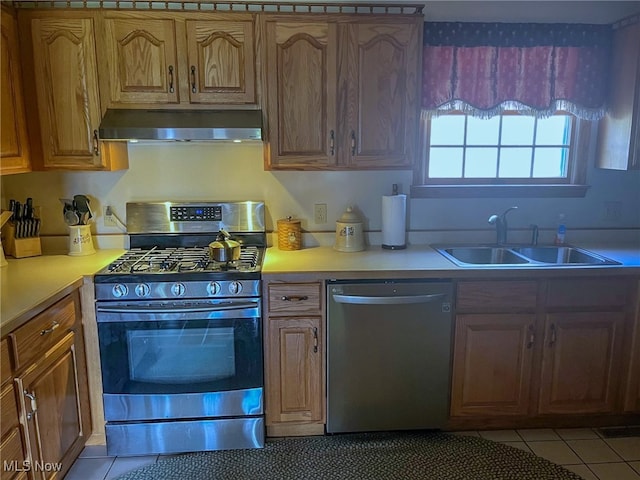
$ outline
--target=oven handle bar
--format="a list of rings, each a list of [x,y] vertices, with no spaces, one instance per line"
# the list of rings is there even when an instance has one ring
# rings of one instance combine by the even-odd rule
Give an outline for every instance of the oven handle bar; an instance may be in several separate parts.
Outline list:
[[[168,313],[201,313],[244,309],[259,308],[258,302],[238,302],[230,304],[187,307],[172,306],[154,307],[139,307],[107,306],[98,306],[96,309],[97,312],[110,313],[136,314],[155,313],[165,314]]]

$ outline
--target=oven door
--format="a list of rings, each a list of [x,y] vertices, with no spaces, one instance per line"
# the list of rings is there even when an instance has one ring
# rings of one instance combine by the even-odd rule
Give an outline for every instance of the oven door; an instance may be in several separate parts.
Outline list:
[[[235,301],[215,300],[156,302],[97,302],[96,307],[106,421],[117,421],[258,415],[263,413],[263,361],[260,310],[260,299],[244,299]]]

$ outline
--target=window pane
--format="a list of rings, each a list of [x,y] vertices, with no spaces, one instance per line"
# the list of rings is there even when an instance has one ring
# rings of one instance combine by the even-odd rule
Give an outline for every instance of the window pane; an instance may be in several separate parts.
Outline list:
[[[568,151],[568,148],[535,148],[534,159],[533,177],[538,178],[545,177],[547,178],[566,177],[566,163]]]
[[[503,116],[502,123],[502,130],[501,145],[533,145],[533,138],[535,119],[534,117],[530,117],[511,115]]]
[[[572,121],[571,117],[565,115],[561,115],[538,120],[535,145],[568,145],[570,140],[571,125]]]
[[[464,135],[464,129],[465,115],[442,115],[444,116],[436,117],[431,119],[431,145],[463,145]]]
[[[470,148],[468,147],[466,151],[466,156],[464,178],[496,178],[498,148]]]
[[[498,145],[498,138],[500,119],[499,115],[488,119],[483,119],[472,117],[468,117],[467,130],[467,145]]]
[[[532,155],[532,148],[501,148],[500,155],[499,178],[528,178],[530,175],[530,171]]]
[[[431,147],[430,152],[428,175],[432,178],[460,178],[462,175],[462,168],[463,148],[457,148]]]

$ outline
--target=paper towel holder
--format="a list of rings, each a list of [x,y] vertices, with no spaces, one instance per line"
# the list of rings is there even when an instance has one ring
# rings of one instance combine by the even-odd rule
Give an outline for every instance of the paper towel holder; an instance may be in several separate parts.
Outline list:
[[[406,195],[398,194],[398,185],[394,183],[392,186],[392,193],[391,197],[383,197],[383,208],[382,231],[383,243],[382,241],[381,248],[389,250],[401,250],[407,248],[406,237],[406,219],[402,218],[402,220],[400,224],[403,236],[402,242],[392,243],[391,242],[385,243],[385,237],[389,238],[385,231],[385,215],[384,210],[385,198],[394,198],[399,199],[401,196],[403,200],[402,210],[402,214],[403,218],[406,215],[405,209]]]

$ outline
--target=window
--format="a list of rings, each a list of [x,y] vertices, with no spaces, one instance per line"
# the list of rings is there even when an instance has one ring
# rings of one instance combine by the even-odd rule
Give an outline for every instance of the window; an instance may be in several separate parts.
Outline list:
[[[423,120],[424,139],[420,186],[411,190],[414,196],[446,196],[472,196],[473,188],[478,196],[501,196],[505,194],[516,196],[582,196],[586,190],[584,184],[584,150],[588,143],[589,122],[580,120],[568,113],[561,112],[547,118],[538,118],[507,111],[485,120],[457,111]],[[577,185],[581,188],[570,190],[549,187],[571,187]],[[432,194],[418,187],[431,187]]]

